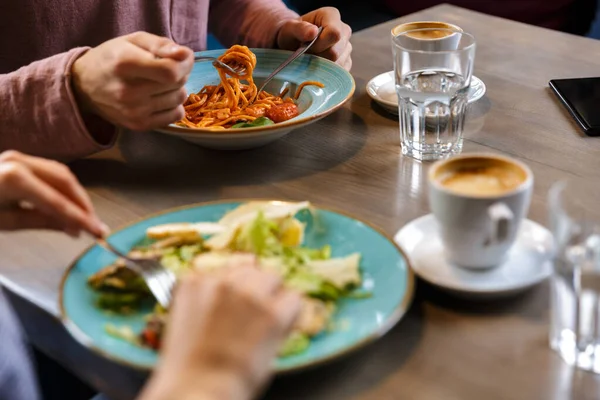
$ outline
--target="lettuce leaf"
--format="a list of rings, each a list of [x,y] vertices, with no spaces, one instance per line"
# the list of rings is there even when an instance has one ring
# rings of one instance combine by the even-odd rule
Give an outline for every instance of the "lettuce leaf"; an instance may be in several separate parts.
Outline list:
[[[176,275],[180,275],[183,272],[191,268],[191,262],[195,256],[202,252],[202,246],[198,243],[193,245],[186,245],[179,247],[174,247],[165,252],[161,258],[160,261],[163,266],[171,271]]]
[[[331,256],[331,249],[329,245],[327,245],[319,249],[315,249],[303,247],[288,247],[284,248],[283,256],[286,260],[286,262],[293,266],[297,266],[307,264],[312,261],[323,260],[328,260]]]
[[[251,222],[242,226],[238,233],[235,237],[232,244],[233,250],[239,251],[250,252],[262,257],[268,257],[280,255],[283,251],[283,247],[277,236],[278,232],[278,225],[273,221],[266,219],[263,212],[259,212],[256,218]]]
[[[148,296],[142,293],[116,293],[104,292],[99,295],[97,299],[97,304],[100,309],[113,311],[119,313],[126,313],[135,309],[138,308],[142,300]]]
[[[342,295],[341,291],[331,284],[318,276],[307,271],[301,270],[296,270],[290,274],[285,280],[286,286],[297,291],[312,297],[330,301],[336,301]]]
[[[310,340],[309,336],[300,332],[295,331],[291,333],[282,346],[279,351],[279,357],[285,357],[301,353],[305,351],[310,345]]]
[[[329,259],[313,259],[306,263],[306,269],[334,286],[339,290],[343,290],[361,285],[361,277],[359,267],[361,257],[360,253],[355,253],[345,257]]]

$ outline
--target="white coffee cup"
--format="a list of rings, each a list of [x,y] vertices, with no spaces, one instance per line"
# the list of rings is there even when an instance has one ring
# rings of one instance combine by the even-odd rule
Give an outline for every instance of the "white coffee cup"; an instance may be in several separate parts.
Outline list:
[[[446,160],[439,161],[433,164],[428,173],[430,207],[437,220],[447,259],[456,265],[474,269],[487,269],[501,264],[507,256],[516,239],[521,222],[526,216],[530,205],[534,179],[531,170],[524,164],[508,157],[491,154],[465,154]]]
[[[404,44],[408,47],[425,51],[449,51],[457,49],[462,35],[454,33],[456,32],[463,33],[462,29],[456,25],[438,21],[418,21],[398,25],[391,30],[392,39],[396,37],[401,42],[398,44]]]

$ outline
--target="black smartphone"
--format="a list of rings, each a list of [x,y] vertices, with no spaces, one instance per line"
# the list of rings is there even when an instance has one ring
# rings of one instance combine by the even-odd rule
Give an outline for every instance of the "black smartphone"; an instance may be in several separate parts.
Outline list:
[[[583,130],[586,135],[591,136],[600,136],[600,77],[596,78],[556,79],[549,82],[550,87],[565,106]]]

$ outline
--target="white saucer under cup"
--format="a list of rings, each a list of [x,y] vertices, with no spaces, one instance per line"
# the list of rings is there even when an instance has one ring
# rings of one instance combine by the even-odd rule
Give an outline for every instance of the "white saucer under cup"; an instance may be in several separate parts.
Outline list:
[[[398,113],[398,100],[395,88],[395,82],[394,71],[389,71],[375,77],[369,81],[366,87],[367,92],[370,97],[388,112],[397,115]],[[483,81],[475,76],[472,76],[468,96],[468,103],[473,103],[482,98],[486,91],[486,87]]]
[[[531,288],[548,278],[552,271],[552,263],[553,241],[551,233],[544,227],[527,219],[523,220],[515,243],[509,252],[506,261],[499,266],[485,270],[472,270],[451,264],[446,259],[436,220],[431,213],[406,224],[395,236],[396,243],[403,248],[411,262],[414,271],[418,276],[437,287],[462,297],[475,298],[498,298],[513,295]]]

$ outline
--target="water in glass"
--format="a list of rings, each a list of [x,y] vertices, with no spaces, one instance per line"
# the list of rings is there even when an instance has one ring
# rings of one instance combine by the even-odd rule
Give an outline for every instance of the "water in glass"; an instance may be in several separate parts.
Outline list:
[[[468,92],[469,86],[464,76],[451,72],[440,70],[424,70],[410,73],[397,80],[396,88],[399,100],[400,132],[403,154],[424,160],[440,158],[440,155],[449,155],[460,152],[462,147],[462,135],[468,103]]]
[[[435,28],[437,29],[421,29],[399,33],[392,38],[395,78],[399,109],[400,138],[402,154],[421,160],[435,160],[445,158],[462,151],[462,136],[468,104],[468,92],[471,79],[475,55],[475,40],[473,36],[459,30]]]

